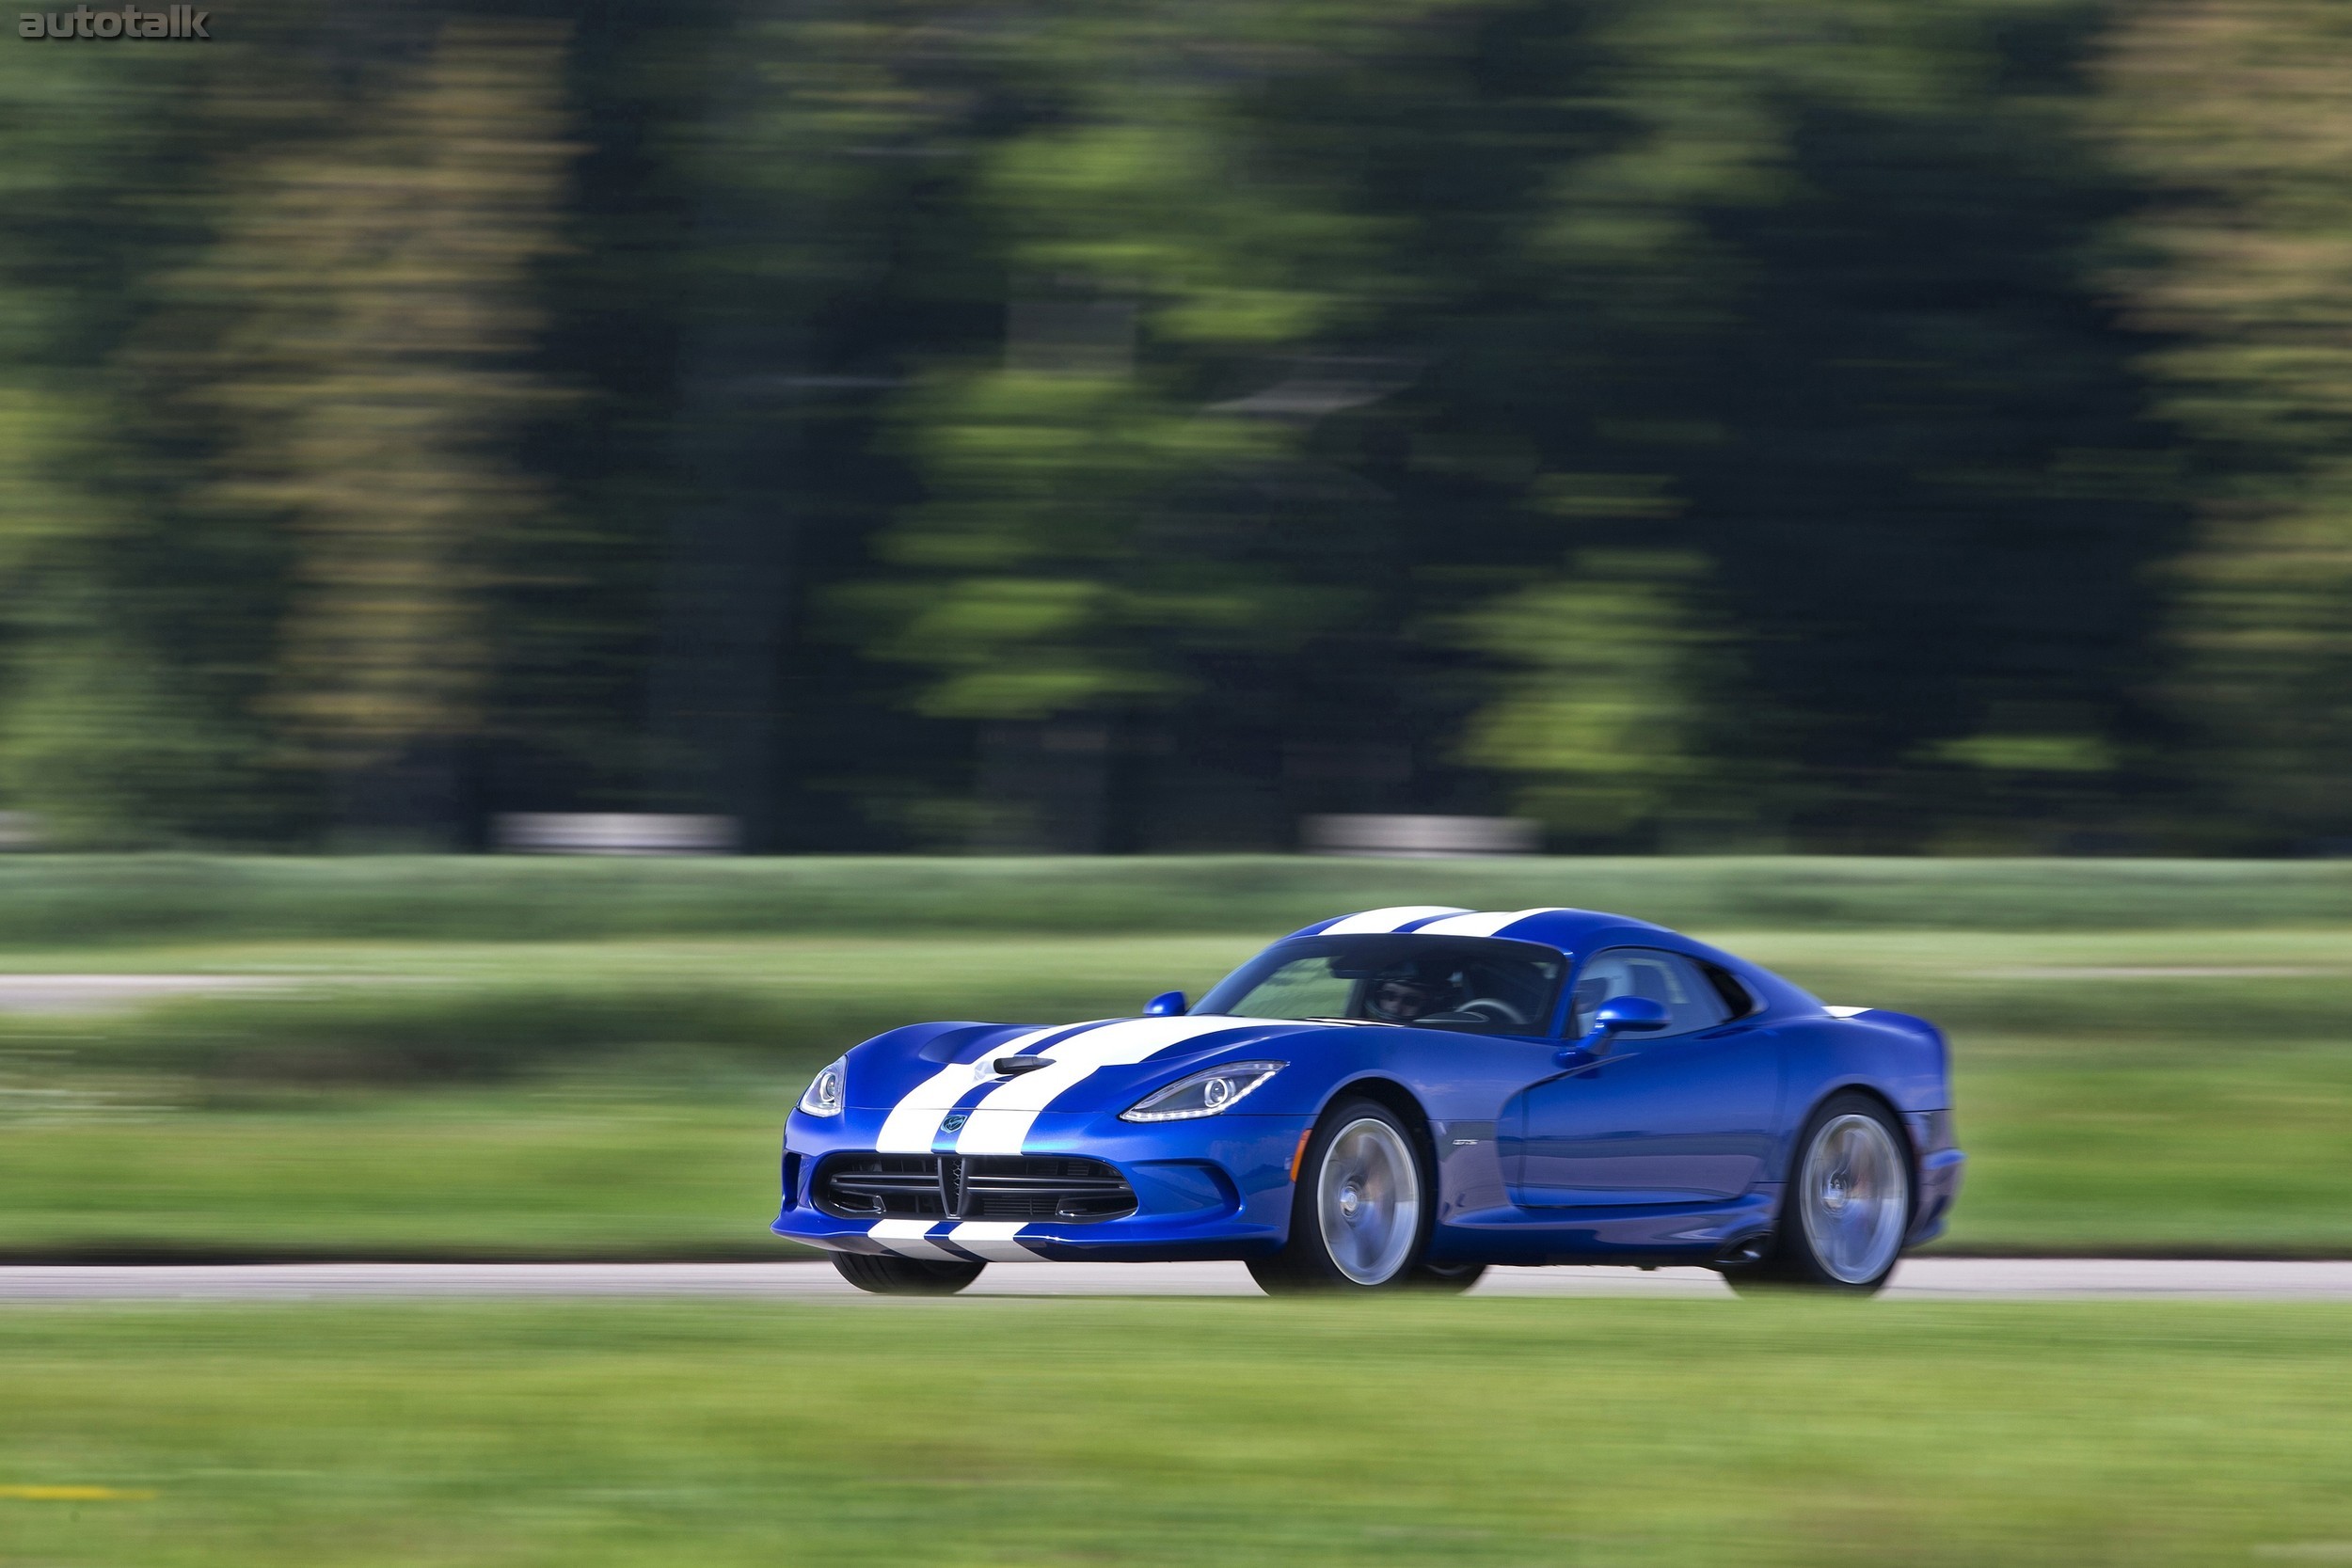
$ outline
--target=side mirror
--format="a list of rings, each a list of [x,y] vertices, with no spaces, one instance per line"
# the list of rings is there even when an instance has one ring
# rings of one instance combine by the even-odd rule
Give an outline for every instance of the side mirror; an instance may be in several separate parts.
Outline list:
[[[1594,1031],[1612,1034],[1619,1032],[1652,1032],[1668,1027],[1671,1017],[1665,1006],[1651,999],[1629,995],[1613,998],[1601,1004],[1594,1017]]]
[[[1149,1017],[1164,1017],[1180,1016],[1185,1013],[1188,1006],[1187,998],[1184,992],[1178,990],[1161,993],[1149,1001],[1143,1008],[1143,1015]]]
[[[1667,1027],[1671,1021],[1667,1007],[1654,1000],[1629,995],[1608,999],[1596,1009],[1591,1032],[1557,1053],[1555,1059],[1562,1068],[1577,1068],[1596,1060],[1601,1047],[1615,1034],[1653,1032]]]

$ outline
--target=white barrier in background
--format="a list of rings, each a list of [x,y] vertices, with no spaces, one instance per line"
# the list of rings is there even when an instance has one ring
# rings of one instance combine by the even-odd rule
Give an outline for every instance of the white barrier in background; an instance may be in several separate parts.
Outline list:
[[[1321,854],[1405,857],[1532,855],[1541,847],[1541,825],[1521,818],[1401,815],[1328,815],[1305,817],[1302,827],[1306,850]]]
[[[497,816],[493,831],[500,850],[522,853],[600,855],[703,855],[734,853],[740,843],[737,820],[731,816],[636,813],[513,813]]]

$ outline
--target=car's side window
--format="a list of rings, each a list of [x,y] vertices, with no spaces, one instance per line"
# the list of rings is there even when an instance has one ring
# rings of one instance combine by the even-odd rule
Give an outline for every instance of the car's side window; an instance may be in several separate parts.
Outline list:
[[[1570,1034],[1581,1037],[1590,1031],[1594,1014],[1602,1003],[1618,996],[1638,996],[1658,1002],[1668,1009],[1670,1023],[1665,1030],[1644,1037],[1679,1035],[1711,1027],[1727,1021],[1731,1015],[1719,991],[1692,961],[1677,954],[1656,949],[1628,947],[1604,950],[1589,959],[1575,987]]]
[[[1727,1020],[1744,1019],[1758,1010],[1760,1004],[1740,980],[1727,971],[1711,964],[1701,963],[1699,967],[1725,1006]]]

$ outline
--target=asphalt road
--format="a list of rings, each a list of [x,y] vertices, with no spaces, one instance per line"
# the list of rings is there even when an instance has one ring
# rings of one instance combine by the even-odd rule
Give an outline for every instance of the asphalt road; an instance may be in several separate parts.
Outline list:
[[[23,1265],[0,1267],[0,1305],[115,1300],[185,1301],[395,1299],[469,1297],[659,1297],[876,1300],[850,1288],[821,1261],[771,1263],[664,1264],[338,1264],[118,1267]],[[2296,1262],[1925,1258],[1901,1264],[1888,1294],[1915,1298],[2032,1299],[2100,1297],[2352,1300],[2352,1261]],[[1256,1287],[1240,1264],[1032,1264],[993,1265],[966,1296],[1256,1295]],[[1491,1270],[1473,1294],[1722,1296],[1729,1293],[1717,1276],[1704,1270],[1506,1269]]]

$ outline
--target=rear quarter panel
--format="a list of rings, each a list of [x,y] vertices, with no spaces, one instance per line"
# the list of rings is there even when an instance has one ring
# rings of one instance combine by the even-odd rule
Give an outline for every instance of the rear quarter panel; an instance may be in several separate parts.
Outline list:
[[[1871,1010],[1846,1018],[1829,1016],[1780,1024],[1784,1047],[1786,1094],[1783,1136],[1777,1168],[1786,1170],[1795,1139],[1815,1108],[1831,1095],[1849,1087],[1876,1093],[1900,1114],[1950,1108],[1947,1047],[1941,1033],[1925,1021],[1898,1013]]]

